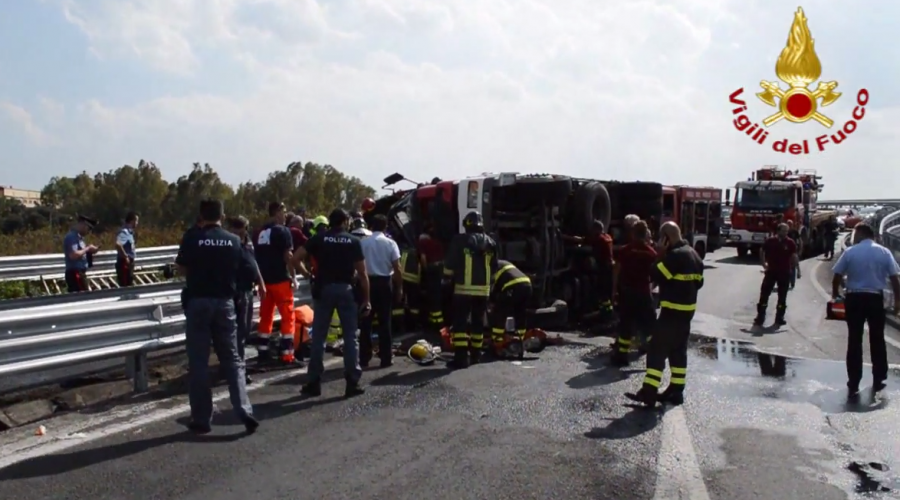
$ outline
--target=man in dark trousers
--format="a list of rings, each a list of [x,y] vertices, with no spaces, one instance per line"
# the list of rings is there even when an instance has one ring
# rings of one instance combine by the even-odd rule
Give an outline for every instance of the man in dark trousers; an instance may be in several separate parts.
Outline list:
[[[788,225],[788,232],[787,236],[792,240],[793,240],[797,248],[798,262],[799,264],[799,259],[803,254],[802,242],[799,231],[796,230],[794,222],[791,220],[787,220],[786,224]],[[797,276],[798,268],[792,268],[789,290],[793,290],[795,286]]]
[[[617,291],[620,317],[620,331],[612,355],[612,363],[621,367],[630,364],[628,355],[634,341],[640,342],[641,334],[645,339],[652,334],[656,318],[656,312],[651,291],[651,273],[657,258],[657,253],[648,241],[649,230],[645,222],[639,220],[630,228],[633,234],[629,243],[620,248],[615,268],[615,280],[618,290]]]
[[[661,238],[659,244],[663,254],[660,260],[653,269],[651,276],[652,281],[658,284],[660,299],[660,313],[650,342],[646,360],[646,370],[641,389],[636,393],[625,393],[629,399],[653,407],[659,402],[677,405],[682,404],[687,370],[687,350],[692,320],[697,308],[698,291],[704,284],[703,274],[704,268],[702,260],[693,248],[683,239],[679,227],[673,222],[667,222],[660,228]],[[670,384],[662,394],[658,394],[667,360],[671,371]]]
[[[186,324],[187,352],[189,364],[189,397],[191,409],[191,420],[187,427],[193,432],[203,434],[210,432],[214,408],[208,370],[209,351],[211,342],[227,379],[232,408],[249,433],[253,433],[259,425],[253,415],[246,389],[246,374],[244,362],[238,354],[237,326],[234,300],[239,274],[255,272],[254,265],[243,251],[240,239],[222,228],[221,221],[224,215],[224,204],[218,200],[206,200],[200,203],[201,230],[188,230],[183,237],[176,262],[180,272],[186,276],[187,291]],[[259,293],[264,296],[266,291],[262,288]]]
[[[832,296],[838,299],[846,275],[846,293],[844,299],[848,334],[846,361],[848,378],[847,385],[851,396],[857,395],[862,377],[863,363],[862,342],[865,324],[868,323],[873,377],[873,393],[885,389],[888,372],[888,363],[884,332],[885,326],[884,289],[886,282],[890,282],[893,295],[894,315],[900,311],[900,268],[891,251],[875,242],[873,228],[867,224],[857,224],[854,233],[854,244],[843,253],[833,268]]]
[[[527,330],[526,320],[527,316],[527,308],[533,292],[530,278],[510,262],[503,260],[498,260],[498,269],[494,272],[491,299],[492,354],[497,357],[505,357],[508,352],[506,348],[511,340],[507,338],[506,323],[507,318],[513,318],[515,339],[520,342],[524,341]]]
[[[97,221],[84,216],[78,215],[76,223],[63,239],[63,251],[65,258],[65,279],[68,293],[89,291],[89,284],[87,280],[87,271],[91,264],[92,256],[99,251],[99,247],[86,244],[83,238],[91,232]]]
[[[769,298],[773,290],[777,286],[777,299],[775,322],[778,326],[786,324],[785,318],[787,293],[789,289],[792,272],[796,269],[796,278],[801,278],[796,244],[788,236],[788,224],[782,223],[777,226],[777,235],[767,239],[763,245],[760,255],[761,261],[764,268],[764,277],[761,285],[760,296],[757,306],[757,315],[752,324],[762,326],[765,321]]]
[[[252,268],[244,266],[238,276],[236,287],[237,292],[234,299],[236,311],[238,351],[239,358],[246,362],[245,347],[251,332],[253,320],[254,286],[258,286],[261,290],[265,290],[265,284],[259,272],[255,259],[254,251],[249,232],[249,222],[245,217],[239,216],[229,220],[229,230],[240,238],[245,260],[252,262]],[[245,379],[247,384],[253,382],[248,374]]]
[[[840,230],[840,225],[838,224],[836,215],[832,215],[829,219],[822,224],[825,238],[825,251],[824,258],[831,261],[834,257],[834,252],[835,244],[839,236]]]
[[[257,234],[254,243],[257,262],[267,290],[266,298],[261,301],[259,312],[258,337],[259,360],[263,362],[276,357],[283,364],[300,364],[295,358],[294,338],[294,290],[296,286],[296,267],[293,262],[294,252],[292,236],[285,224],[285,208],[282,203],[274,202],[269,204],[268,211],[270,219]],[[279,334],[273,334],[274,320],[274,312],[277,307],[281,318]],[[274,348],[277,353],[269,353]]]
[[[484,339],[485,317],[492,284],[493,271],[499,268],[496,242],[484,232],[483,218],[479,212],[471,211],[463,219],[464,234],[455,235],[446,257],[444,273],[453,283],[452,328],[452,343],[455,357],[447,364],[452,368],[467,368],[471,362],[476,364],[480,359]]]
[[[372,335],[374,318],[378,320],[378,351],[381,369],[392,366],[392,347],[393,339],[391,318],[395,301],[402,305],[403,286],[399,247],[396,242],[383,234],[387,227],[387,218],[383,215],[375,215],[371,220],[372,235],[362,239],[361,244],[370,286],[372,301],[372,313],[362,319],[360,333],[360,366],[367,367],[373,355]]]
[[[424,289],[424,308],[427,312],[428,319],[425,326],[428,333],[439,335],[444,325],[443,307],[444,303],[444,288],[442,284],[444,259],[444,246],[435,238],[433,226],[429,226],[419,239],[417,247],[422,271],[422,285]]]
[[[343,339],[344,373],[346,382],[345,397],[352,397],[365,393],[359,382],[363,373],[359,363],[357,333],[359,316],[371,315],[370,291],[367,270],[360,240],[348,232],[349,215],[344,209],[335,209],[329,216],[328,229],[316,233],[295,255],[295,262],[300,262],[311,256],[316,262],[315,279],[312,286],[314,316],[311,335],[311,350],[307,383],[301,389],[302,394],[315,397],[321,395],[321,378],[324,371],[324,356],[326,339],[332,315],[337,311],[341,325]],[[357,304],[353,288],[355,276],[361,303]]]
[[[117,277],[117,281],[120,287],[129,287],[134,285],[134,266],[136,253],[135,230],[138,224],[139,216],[134,212],[129,212],[124,219],[124,224],[117,234],[116,243],[117,256],[115,267]]]
[[[422,269],[420,257],[415,247],[406,246],[400,253],[399,267],[401,271],[402,279],[401,287],[406,304],[400,301],[393,304],[393,322],[400,332],[404,332],[408,329],[414,329],[418,326],[421,315],[421,289]]]

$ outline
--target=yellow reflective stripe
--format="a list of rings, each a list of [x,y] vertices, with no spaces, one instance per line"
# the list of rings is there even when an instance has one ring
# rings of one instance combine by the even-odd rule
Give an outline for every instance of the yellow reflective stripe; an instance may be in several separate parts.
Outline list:
[[[401,270],[405,269],[407,260],[409,254],[407,250],[405,250],[401,253],[401,257],[399,265],[401,269]]]
[[[505,329],[503,328],[501,328],[493,327],[492,330],[493,333],[497,333],[501,334],[505,333]]]
[[[500,276],[505,272],[507,271],[515,268],[515,266],[511,264],[508,264],[504,266],[497,270],[493,277],[493,281],[497,281]]]
[[[444,276],[453,276],[454,273],[452,269],[445,267],[444,266],[443,272]]]
[[[529,278],[526,276],[517,278],[511,280],[503,285],[501,289],[501,291],[505,290],[511,286],[522,283],[531,283]]]
[[[410,313],[415,315],[419,314],[420,311],[418,309],[410,308],[409,311]]]
[[[685,385],[686,383],[685,378],[683,377],[678,377],[673,375],[670,379],[670,384],[673,385]]]
[[[418,275],[410,273],[404,272],[401,273],[403,281],[411,283],[416,283],[416,284],[420,283],[420,278]]]
[[[473,265],[471,253],[465,251],[464,262],[464,276],[463,285],[468,286],[472,284],[472,267]]]
[[[697,304],[679,304],[667,301],[660,301],[660,307],[675,310],[688,312],[697,310]]]
[[[688,372],[686,368],[674,367],[670,366],[670,370],[673,375],[684,375]]]
[[[627,346],[631,344],[631,340],[629,339],[619,338],[617,340],[619,344]]]
[[[655,369],[648,368],[646,371],[646,375],[655,377],[661,380],[663,376],[663,372]]]
[[[470,286],[456,284],[454,288],[454,294],[461,295],[484,296],[490,296],[490,287],[487,285],[468,285]]]
[[[666,279],[671,279],[673,278],[673,274],[666,268],[665,264],[661,261],[657,264],[657,269],[661,272]]]
[[[703,275],[699,274],[676,274],[670,278],[679,281],[703,281]]]
[[[643,381],[643,384],[646,384],[657,388],[660,387],[661,381],[653,378],[649,375],[646,375]]]

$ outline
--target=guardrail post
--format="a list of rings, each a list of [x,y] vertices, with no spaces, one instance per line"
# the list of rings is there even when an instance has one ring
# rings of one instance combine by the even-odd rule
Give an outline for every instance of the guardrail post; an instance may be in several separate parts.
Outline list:
[[[126,361],[126,369],[131,379],[132,377],[134,384],[134,392],[141,393],[147,392],[149,388],[148,383],[147,355],[144,351],[127,356]]]

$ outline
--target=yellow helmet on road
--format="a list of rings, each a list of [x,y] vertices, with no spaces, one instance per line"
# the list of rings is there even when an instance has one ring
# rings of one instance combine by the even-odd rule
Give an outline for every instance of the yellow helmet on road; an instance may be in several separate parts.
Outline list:
[[[434,347],[428,342],[424,340],[420,340],[411,346],[408,352],[408,358],[414,362],[421,365],[433,364],[437,356]]]

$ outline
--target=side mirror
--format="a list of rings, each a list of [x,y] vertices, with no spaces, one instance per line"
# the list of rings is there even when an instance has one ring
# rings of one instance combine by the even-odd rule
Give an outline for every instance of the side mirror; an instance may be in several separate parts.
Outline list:
[[[726,206],[730,206],[731,205],[731,201],[730,200],[731,194],[730,189],[726,189],[725,192],[725,204]]]
[[[395,184],[405,179],[403,175],[399,173],[395,173],[388,176],[383,179],[383,181],[387,187],[388,186]]]

